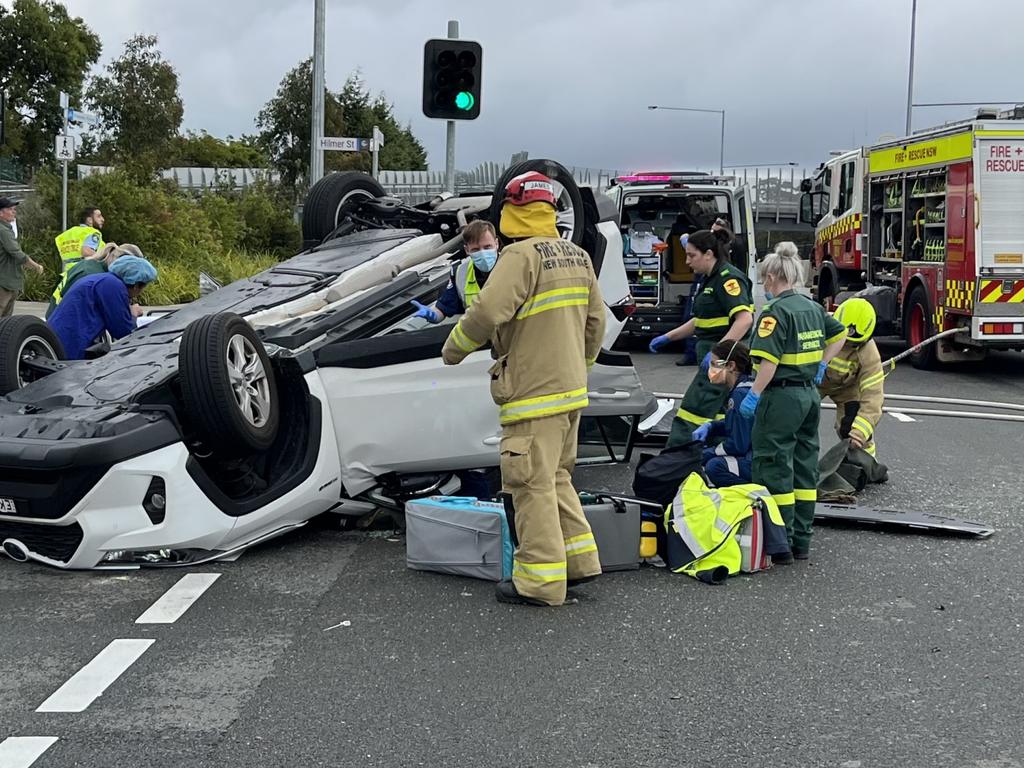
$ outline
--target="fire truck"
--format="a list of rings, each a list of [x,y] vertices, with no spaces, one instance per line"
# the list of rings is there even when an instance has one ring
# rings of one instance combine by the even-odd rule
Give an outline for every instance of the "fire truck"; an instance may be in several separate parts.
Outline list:
[[[840,154],[823,163],[814,178],[803,181],[800,220],[815,227],[813,295],[829,309],[851,295],[860,295],[872,302],[878,314],[877,335],[901,336],[913,346],[947,329],[965,329],[913,352],[910,362],[922,369],[939,363],[982,359],[988,349],[1024,349],[1024,106],[1002,112],[980,110],[975,118]]]

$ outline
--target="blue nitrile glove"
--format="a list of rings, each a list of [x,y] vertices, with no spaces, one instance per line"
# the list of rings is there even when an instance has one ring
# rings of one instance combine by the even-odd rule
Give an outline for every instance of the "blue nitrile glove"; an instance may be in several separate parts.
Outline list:
[[[424,305],[414,300],[410,302],[419,310],[413,316],[426,319],[429,322],[435,324],[441,322],[441,316],[432,308]]]
[[[711,427],[711,423],[709,422],[699,426],[692,433],[693,440],[705,442]]]
[[[651,341],[649,345],[649,351],[652,353],[657,353],[660,348],[668,344],[671,340],[667,334],[659,335]]]
[[[814,379],[815,386],[822,384],[828,368],[828,363],[822,360],[819,364],[818,371]]]
[[[741,416],[748,419],[753,419],[758,404],[762,395],[751,390],[741,403],[739,409]]]
[[[709,370],[711,361],[712,353],[708,352],[703,359],[700,364],[700,368],[703,372],[707,373]]]

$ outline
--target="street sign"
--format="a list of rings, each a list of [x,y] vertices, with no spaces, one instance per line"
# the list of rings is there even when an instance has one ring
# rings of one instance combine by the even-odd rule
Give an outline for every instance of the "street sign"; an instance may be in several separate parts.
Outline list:
[[[68,108],[67,113],[67,119],[72,122],[81,123],[92,125],[99,125],[100,121],[100,117],[96,115]]]
[[[319,140],[319,149],[327,151],[360,151],[372,149],[372,142],[368,139],[349,137],[321,137]]]
[[[73,136],[62,134],[58,134],[55,138],[55,156],[57,161],[68,162],[75,160],[75,140]]]
[[[62,110],[67,110],[69,106],[69,95],[65,92],[61,91],[59,94],[59,100],[60,106]]]
[[[384,146],[384,135],[377,126],[374,126],[372,131],[373,135],[371,149],[376,149],[378,150]]]

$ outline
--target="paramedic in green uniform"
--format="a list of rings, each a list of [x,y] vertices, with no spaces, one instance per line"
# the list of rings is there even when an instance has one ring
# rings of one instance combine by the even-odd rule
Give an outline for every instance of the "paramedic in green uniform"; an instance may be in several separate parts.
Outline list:
[[[783,242],[762,262],[761,273],[767,302],[760,316],[752,340],[750,356],[756,361],[756,377],[750,392],[739,407],[741,415],[754,419],[752,479],[754,483],[765,486],[776,501],[786,525],[793,554],[796,559],[807,559],[809,552],[818,478],[820,396],[816,387],[823,379],[829,362],[843,347],[847,330],[812,299],[794,292],[794,287],[803,285],[803,267],[796,246],[791,242]],[[792,558],[772,559],[776,562],[792,562]]]
[[[750,282],[745,274],[729,262],[727,249],[729,236],[726,231],[701,230],[689,236],[686,247],[686,261],[696,274],[704,275],[702,288],[694,299],[692,318],[684,324],[652,340],[649,348],[652,353],[672,341],[679,341],[693,336],[697,339],[696,358],[703,361],[687,390],[674,420],[667,447],[671,447],[691,441],[693,429],[724,416],[722,410],[730,394],[727,384],[711,384],[707,374],[711,348],[721,341],[746,341],[753,323],[753,305]]]

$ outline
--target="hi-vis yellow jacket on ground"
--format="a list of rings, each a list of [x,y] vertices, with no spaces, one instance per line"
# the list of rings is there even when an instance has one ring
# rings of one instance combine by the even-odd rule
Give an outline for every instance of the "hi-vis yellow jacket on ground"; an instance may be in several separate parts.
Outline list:
[[[441,354],[446,364],[455,364],[490,340],[495,363],[490,370],[492,399],[500,406],[500,423],[507,424],[577,410],[587,406],[587,373],[599,353],[604,333],[605,313],[602,297],[589,255],[571,242],[551,237],[532,237],[504,247],[485,286],[452,331]]]
[[[823,397],[830,397],[837,406],[836,428],[838,433],[847,416],[846,407],[848,403],[859,402],[859,408],[850,428],[860,433],[866,450],[874,456],[873,433],[883,414],[884,392],[883,385],[884,375],[879,351],[874,341],[869,339],[866,343],[858,345],[848,341],[839,353],[829,363],[825,379],[818,389]]]

